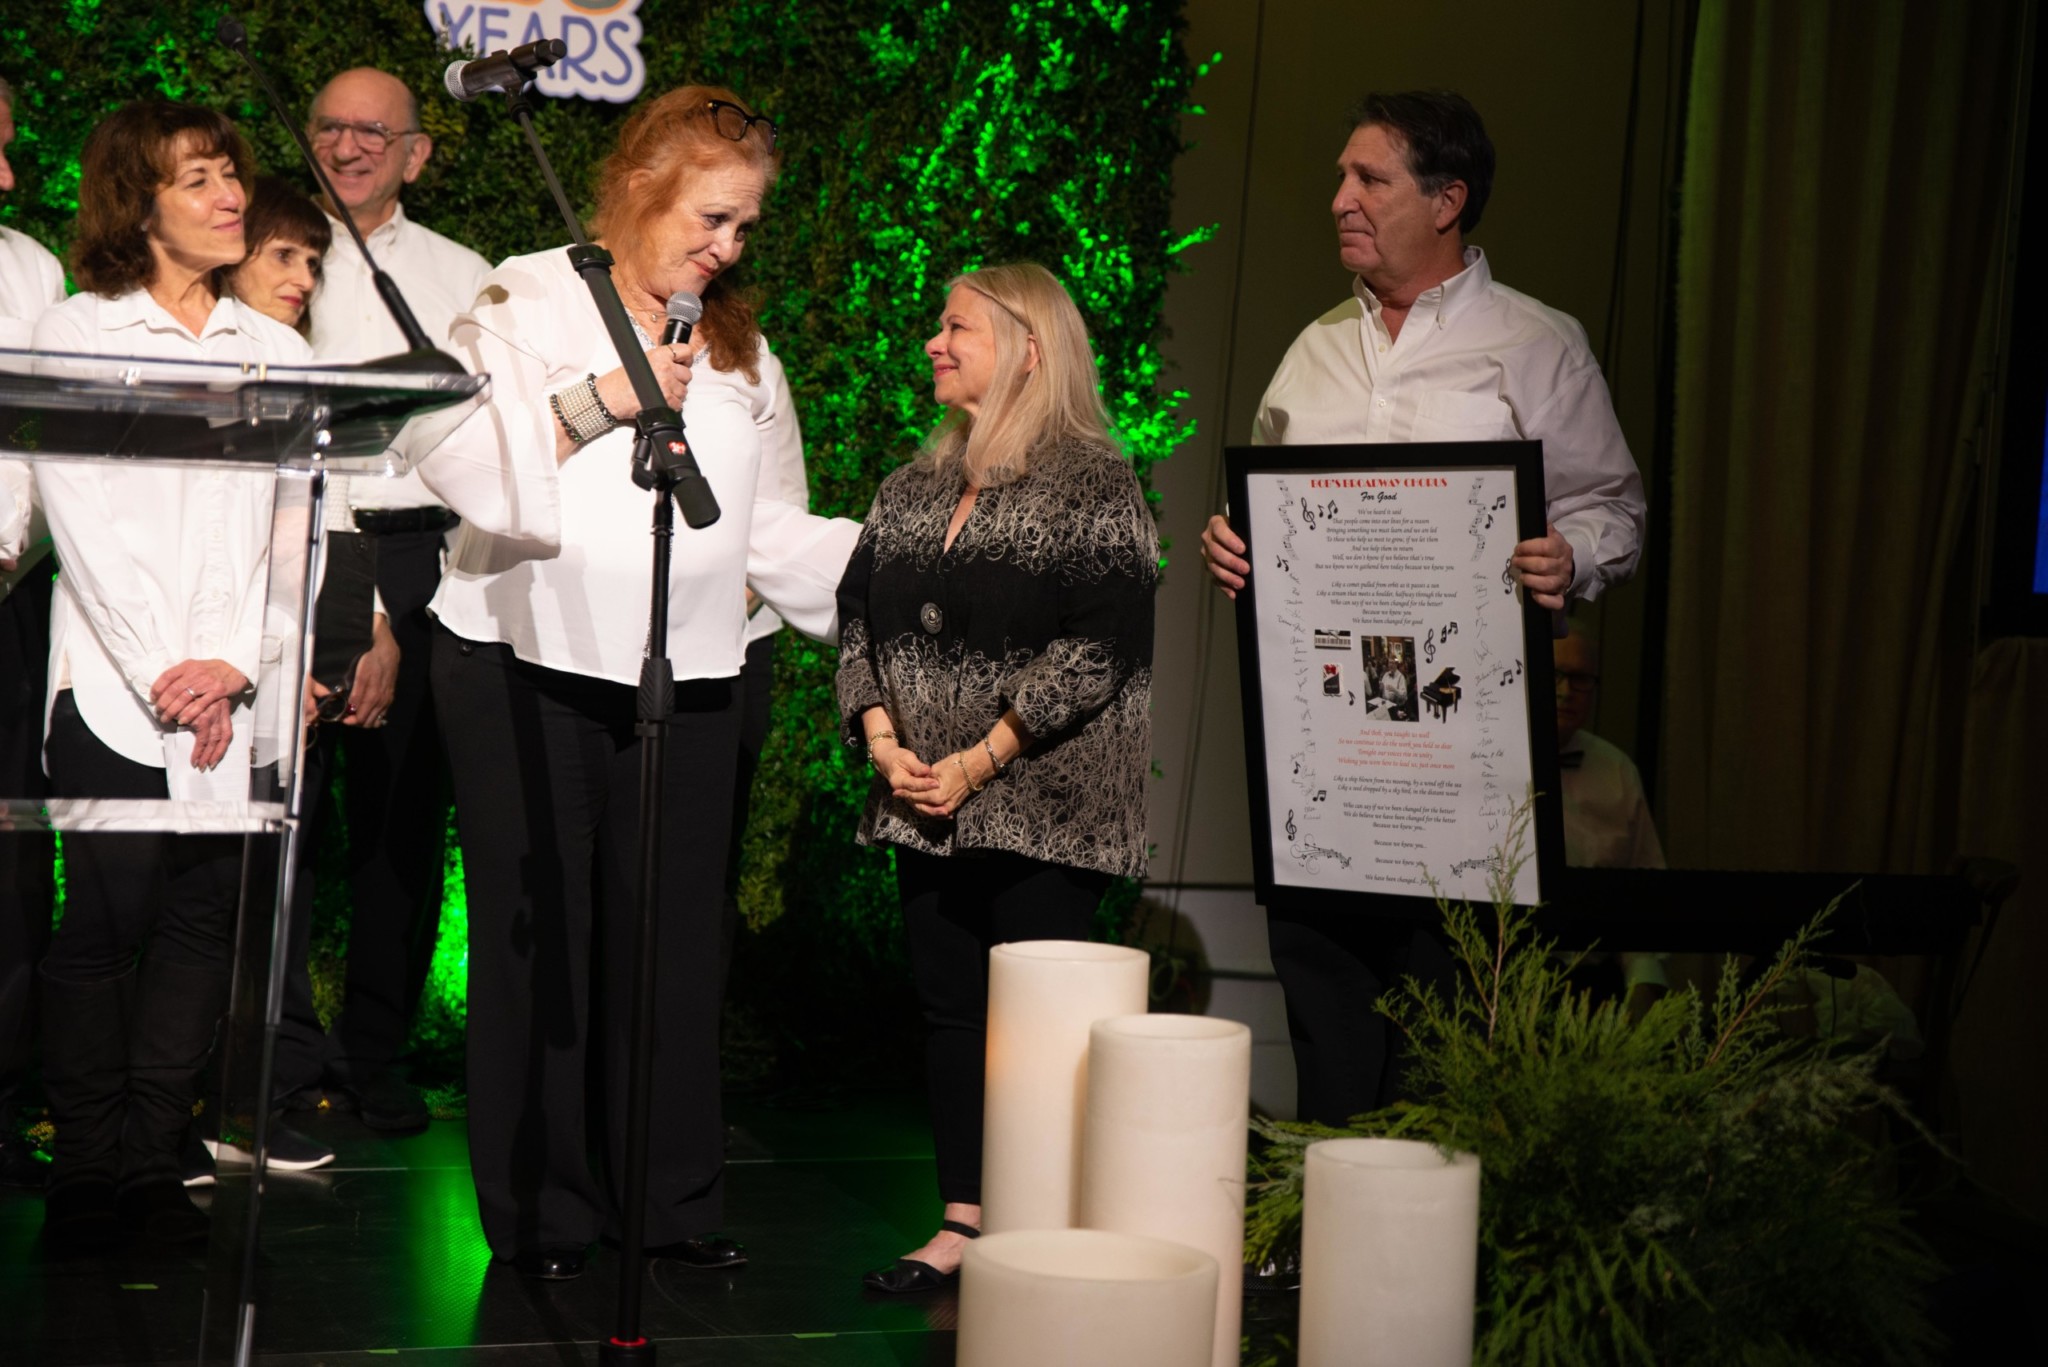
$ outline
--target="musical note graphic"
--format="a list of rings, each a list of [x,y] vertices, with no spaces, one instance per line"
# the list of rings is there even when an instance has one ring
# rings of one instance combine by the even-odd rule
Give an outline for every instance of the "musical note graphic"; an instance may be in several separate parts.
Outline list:
[[[1294,817],[1294,811],[1290,808],[1285,821],[1284,828],[1290,843],[1297,838],[1298,830]]]

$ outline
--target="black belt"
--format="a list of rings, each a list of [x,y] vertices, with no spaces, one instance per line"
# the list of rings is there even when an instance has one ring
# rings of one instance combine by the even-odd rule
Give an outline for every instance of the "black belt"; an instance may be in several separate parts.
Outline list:
[[[461,518],[451,510],[440,506],[422,506],[413,508],[357,509],[353,514],[356,527],[361,532],[380,535],[386,534],[440,532],[458,524]]]

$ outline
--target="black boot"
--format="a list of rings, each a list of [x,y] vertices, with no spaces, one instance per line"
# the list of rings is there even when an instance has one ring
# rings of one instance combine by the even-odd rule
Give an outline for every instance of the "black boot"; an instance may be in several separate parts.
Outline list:
[[[44,1087],[56,1132],[44,1223],[44,1241],[55,1253],[82,1252],[107,1247],[122,1237],[114,1210],[128,1077],[129,1019],[136,976],[132,971],[116,978],[92,982],[70,982],[44,974],[42,985]]]
[[[185,1132],[192,1122],[198,1079],[212,1049],[219,1021],[225,1011],[230,983],[229,965],[193,965],[146,954],[142,963],[129,1048],[129,1095],[120,1144],[120,1212],[128,1226],[168,1242],[186,1242],[206,1235],[206,1218],[184,1193],[181,1156]]]

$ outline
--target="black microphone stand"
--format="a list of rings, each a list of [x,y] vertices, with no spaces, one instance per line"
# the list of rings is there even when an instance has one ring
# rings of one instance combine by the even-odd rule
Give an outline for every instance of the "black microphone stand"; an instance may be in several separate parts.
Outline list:
[[[660,837],[667,719],[673,707],[674,681],[667,648],[674,507],[680,503],[688,526],[699,529],[716,521],[720,510],[684,439],[680,415],[666,403],[611,278],[612,255],[589,242],[545,152],[532,122],[532,74],[527,72],[518,89],[505,91],[507,107],[521,126],[573,241],[569,259],[588,289],[641,404],[633,462],[633,481],[654,493],[650,619],[636,702],[636,733],[642,742],[639,808],[638,966],[631,1002],[633,1024],[616,1329],[600,1346],[600,1362],[608,1367],[652,1367],[656,1350],[640,1331],[653,1051],[660,870]]]

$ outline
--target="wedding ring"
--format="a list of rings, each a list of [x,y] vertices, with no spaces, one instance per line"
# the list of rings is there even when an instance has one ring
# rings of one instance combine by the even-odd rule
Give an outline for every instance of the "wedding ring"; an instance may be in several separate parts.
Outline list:
[[[189,686],[187,686],[186,690],[190,696],[195,698],[198,696],[197,691]]]

